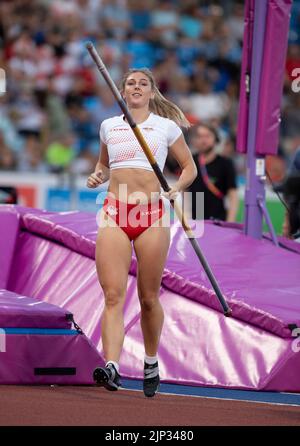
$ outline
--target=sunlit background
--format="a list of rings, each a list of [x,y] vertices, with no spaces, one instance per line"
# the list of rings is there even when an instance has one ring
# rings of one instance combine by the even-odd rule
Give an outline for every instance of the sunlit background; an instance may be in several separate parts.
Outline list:
[[[244,1],[148,0],[24,0],[8,1],[2,0],[0,4],[0,66],[6,72],[6,93],[0,95],[0,193],[0,202],[12,202],[17,198],[19,204],[55,211],[79,210],[93,212],[99,210],[95,200],[100,191],[88,190],[85,184],[87,175],[93,171],[99,154],[99,126],[104,119],[120,114],[120,110],[93,64],[84,45],[87,40],[92,40],[100,53],[114,81],[118,84],[124,72],[130,67],[147,67],[152,69],[162,93],[181,107],[191,122],[208,121],[220,128],[221,142],[218,148],[219,152],[233,159],[238,173],[240,200],[239,222],[242,218],[245,177],[245,157],[235,153],[244,16]],[[294,0],[291,19],[282,105],[282,118],[278,156],[267,158],[267,168],[274,183],[279,183],[283,178],[294,154],[300,147],[300,94],[292,91],[293,69],[300,66],[300,0]],[[267,204],[276,232],[281,231],[284,208],[269,185],[267,189]],[[176,179],[178,165],[169,157],[164,172],[170,182]],[[190,135],[186,133],[187,142]]]

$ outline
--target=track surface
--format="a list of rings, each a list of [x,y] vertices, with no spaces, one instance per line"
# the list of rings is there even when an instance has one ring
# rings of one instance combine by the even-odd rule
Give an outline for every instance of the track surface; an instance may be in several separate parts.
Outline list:
[[[161,393],[150,399],[145,398],[142,392],[135,390],[122,389],[117,392],[109,392],[102,388],[90,386],[2,386],[0,388],[0,426],[7,426],[275,426],[300,426],[300,405],[246,401],[230,399],[234,393],[227,389],[229,399],[203,396],[172,395]]]

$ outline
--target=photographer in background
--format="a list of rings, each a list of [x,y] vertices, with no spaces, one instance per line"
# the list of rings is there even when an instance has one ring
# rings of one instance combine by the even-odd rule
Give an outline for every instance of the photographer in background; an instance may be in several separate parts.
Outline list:
[[[296,152],[286,179],[283,184],[282,189],[285,201],[286,201],[289,211],[286,211],[285,217],[282,230],[284,236],[289,238],[300,239],[300,147]]]
[[[197,177],[187,190],[192,193],[192,219],[199,219],[197,212],[197,192],[204,192],[204,219],[216,219],[231,222],[235,221],[238,209],[239,201],[236,180],[236,174],[234,165],[231,159],[218,154],[216,147],[219,142],[219,135],[217,130],[211,124],[201,123],[193,127],[191,138],[191,144],[194,150],[193,158],[197,167],[198,173]]]

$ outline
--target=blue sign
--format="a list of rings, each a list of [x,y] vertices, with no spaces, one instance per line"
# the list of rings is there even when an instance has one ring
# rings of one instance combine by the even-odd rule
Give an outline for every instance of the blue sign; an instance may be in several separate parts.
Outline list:
[[[59,212],[63,212],[70,211],[71,209],[71,191],[68,189],[49,188],[47,191],[46,200],[46,208],[48,211]]]
[[[102,206],[104,202],[104,200],[107,194],[107,190],[101,191],[92,191],[82,190],[78,192],[77,201],[77,205],[76,209],[80,211],[97,213]]]

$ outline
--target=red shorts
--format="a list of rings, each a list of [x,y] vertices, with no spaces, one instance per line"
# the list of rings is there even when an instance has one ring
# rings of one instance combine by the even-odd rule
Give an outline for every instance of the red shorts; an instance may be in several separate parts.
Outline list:
[[[133,240],[163,216],[165,210],[162,199],[160,199],[154,203],[140,204],[131,204],[122,202],[107,195],[103,205],[103,209],[106,214],[115,221],[116,224],[126,233],[130,240]]]

